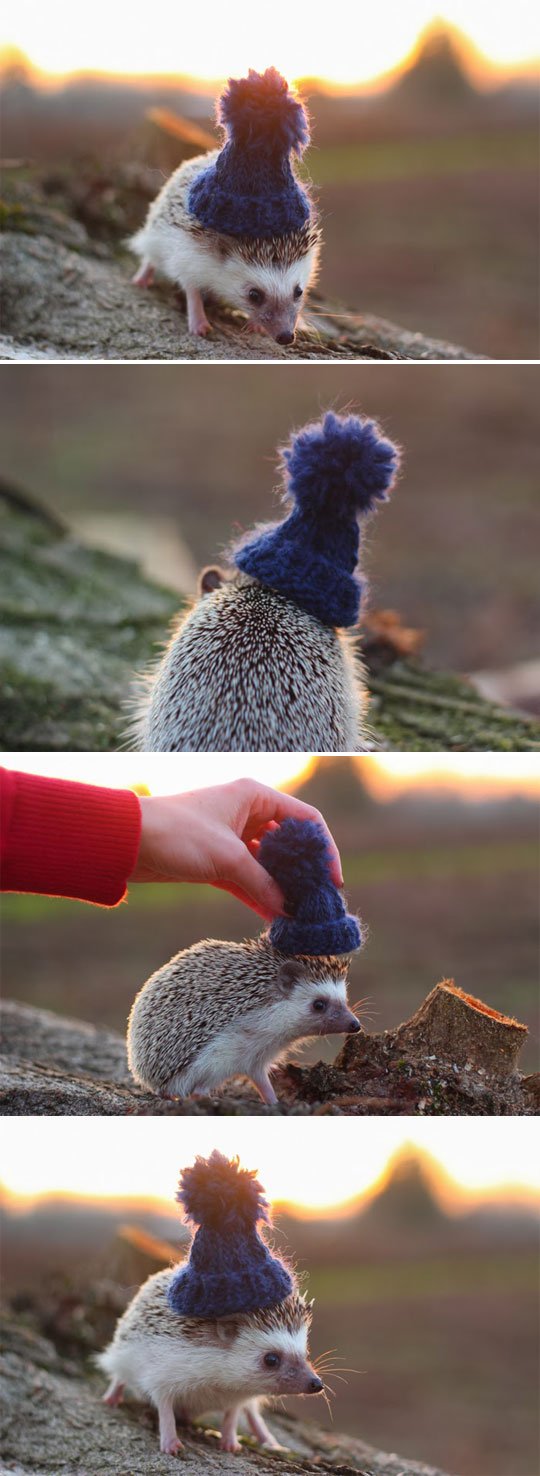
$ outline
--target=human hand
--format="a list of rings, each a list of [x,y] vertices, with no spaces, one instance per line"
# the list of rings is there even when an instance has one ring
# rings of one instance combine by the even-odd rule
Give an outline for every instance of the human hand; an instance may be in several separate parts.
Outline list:
[[[142,816],[141,840],[136,864],[129,880],[140,882],[204,882],[227,891],[268,920],[283,912],[283,894],[256,858],[263,833],[288,817],[314,820],[325,828],[330,846],[332,880],[340,888],[343,884],[339,852],[321,814],[303,801],[249,779],[242,779],[221,785],[165,797],[143,797],[140,801]]]

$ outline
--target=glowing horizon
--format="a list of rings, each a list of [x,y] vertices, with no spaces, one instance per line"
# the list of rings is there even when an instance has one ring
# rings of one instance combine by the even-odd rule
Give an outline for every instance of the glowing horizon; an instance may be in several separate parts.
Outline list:
[[[272,1202],[308,1214],[344,1213],[381,1184],[395,1153],[410,1146],[436,1163],[433,1188],[449,1212],[492,1197],[530,1199],[540,1191],[540,1167],[537,1156],[535,1119],[455,1119],[418,1120],[379,1119],[289,1119],[287,1123],[287,1154],[283,1153],[283,1126],[281,1120],[253,1118],[220,1120],[177,1118],[70,1119],[14,1118],[4,1122],[2,1182],[10,1195],[26,1202],[54,1195],[105,1200],[136,1199],[174,1205],[178,1171],[198,1154],[207,1155],[215,1147],[229,1155],[238,1154],[245,1167],[256,1168]]]
[[[186,31],[185,22],[173,0],[156,0],[149,25],[134,26],[132,10],[118,3],[114,8],[99,0],[72,26],[69,0],[52,0],[41,10],[30,0],[7,0],[0,47],[22,50],[32,67],[53,79],[82,74],[123,77],[175,75],[203,83],[221,82],[227,75],[242,75],[250,66],[260,70],[275,64],[291,81],[309,76],[338,87],[367,86],[401,68],[410,59],[423,32],[436,22],[458,31],[463,44],[465,65],[473,72],[509,73],[532,68],[538,52],[538,28],[527,0],[516,0],[510,10],[468,0],[445,0],[436,8],[430,0],[408,0],[407,7],[385,0],[370,11],[367,25],[357,6],[358,46],[354,46],[354,20],[349,21],[349,44],[343,45],[343,28],[317,24],[317,13],[304,2],[291,7],[278,0],[272,11],[272,42],[268,40],[268,17],[249,8],[245,0],[236,0],[235,23],[215,0],[207,0],[204,25]]]
[[[215,754],[41,753],[3,753],[2,762],[5,766],[42,775],[116,787],[146,786],[152,794],[161,795],[228,782],[241,777],[251,777],[278,789],[294,788],[300,793],[320,760],[309,754]],[[501,795],[521,794],[536,797],[540,796],[540,755],[523,753],[479,753],[457,754],[425,753],[353,755],[353,759],[369,791],[377,800],[388,801],[402,793],[417,790],[451,791],[473,801]],[[320,761],[335,763],[334,756],[327,760],[323,756]]]

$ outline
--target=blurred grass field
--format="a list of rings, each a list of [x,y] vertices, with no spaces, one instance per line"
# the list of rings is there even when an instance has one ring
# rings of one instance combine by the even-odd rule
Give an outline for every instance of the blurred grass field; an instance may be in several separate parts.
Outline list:
[[[537,1256],[516,1249],[497,1256],[454,1254],[447,1262],[427,1261],[412,1269],[408,1262],[366,1266],[364,1274],[349,1267],[322,1275],[315,1270],[309,1277],[309,1288],[316,1298],[316,1348],[337,1348],[344,1367],[359,1370],[334,1381],[336,1426],[361,1435],[379,1448],[422,1458],[460,1476],[534,1476],[538,1447],[535,1401],[537,1334],[530,1307],[537,1293]]]
[[[472,129],[449,135],[372,139],[364,143],[347,143],[332,147],[312,147],[309,154],[310,173],[316,187],[346,183],[362,184],[366,180],[402,179],[406,176],[476,171],[488,168],[535,169],[538,155],[538,138],[536,128],[531,126],[513,130],[495,129],[480,134]]]
[[[363,147],[347,146],[313,152],[311,163],[314,179],[320,186],[324,226],[324,246],[320,284],[324,294],[345,304],[351,310],[378,315],[405,327],[467,347],[470,352],[490,358],[538,358],[540,346],[537,264],[537,202],[538,140],[534,128],[513,131],[373,142]]]

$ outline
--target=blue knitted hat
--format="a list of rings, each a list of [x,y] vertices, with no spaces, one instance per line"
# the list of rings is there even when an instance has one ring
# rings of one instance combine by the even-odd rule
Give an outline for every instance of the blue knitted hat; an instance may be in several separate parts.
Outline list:
[[[205,1319],[213,1319],[261,1310],[275,1305],[284,1300],[294,1288],[293,1278],[281,1260],[272,1254],[258,1233],[257,1224],[262,1221],[271,1224],[267,1200],[254,1172],[240,1168],[238,1159],[229,1160],[215,1149],[208,1159],[196,1158],[195,1164],[181,1172],[177,1198],[191,1221],[198,1227],[191,1246],[189,1258],[175,1273],[169,1285],[167,1299],[170,1308],[179,1315]]]
[[[262,74],[250,70],[247,78],[230,79],[218,106],[218,120],[225,130],[226,141],[214,163],[203,169],[192,184],[188,197],[188,209],[206,227],[227,235],[266,238],[285,235],[304,226],[311,214],[310,201],[291,170],[291,153],[301,156],[309,141],[309,126],[304,106],[288,89],[286,81],[273,67]]]
[[[326,625],[334,627],[352,626],[358,621],[363,586],[355,571],[359,553],[359,516],[370,512],[379,501],[386,501],[399,466],[399,451],[393,443],[383,438],[375,422],[352,415],[343,418],[329,411],[321,422],[303,428],[282,452],[286,497],[293,504],[291,513],[282,523],[263,526],[232,550],[232,557],[238,568],[256,578],[260,583],[287,597]]]
[[[270,942],[281,952],[288,955],[322,956],[349,953],[361,947],[361,931],[356,917],[347,913],[343,897],[331,879],[328,841],[323,828],[315,821],[291,818],[285,819],[277,829],[265,832],[260,844],[257,858],[282,889],[288,916],[275,918],[269,931]]]

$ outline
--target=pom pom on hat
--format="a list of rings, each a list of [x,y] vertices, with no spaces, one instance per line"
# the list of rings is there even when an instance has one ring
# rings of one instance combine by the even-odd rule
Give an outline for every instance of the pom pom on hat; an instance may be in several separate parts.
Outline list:
[[[353,952],[361,946],[360,926],[356,917],[347,913],[343,897],[331,879],[329,850],[326,834],[317,822],[289,817],[276,829],[265,832],[259,847],[258,860],[283,890],[288,916],[275,918],[269,931],[270,942],[280,951],[289,955],[325,956]]]
[[[293,504],[291,513],[282,523],[265,527],[236,546],[232,555],[237,566],[266,586],[287,597],[325,624],[336,628],[355,625],[360,611],[362,584],[355,571],[359,553],[359,519],[388,498],[399,467],[398,447],[383,436],[375,422],[352,415],[343,418],[329,411],[320,422],[303,428],[282,452],[286,496]]]
[[[195,1164],[182,1172],[177,1197],[188,1217],[198,1227],[191,1246],[189,1258],[175,1273],[169,1285],[167,1299],[170,1308],[179,1315],[205,1319],[212,1319],[256,1311],[276,1305],[290,1295],[294,1285],[293,1277],[282,1261],[271,1253],[257,1231],[258,1222],[271,1223],[268,1204],[262,1187],[252,1172],[240,1168],[238,1159],[230,1160],[216,1150],[207,1159],[197,1158]]]
[[[302,154],[310,139],[308,119],[303,104],[288,88],[287,83],[275,68],[268,68],[263,75],[250,69],[247,77],[240,79],[230,79],[218,105],[218,120],[226,129],[229,138],[247,148],[268,142],[277,150]]]
[[[272,67],[263,74],[250,70],[247,78],[230,79],[218,106],[218,119],[226,131],[226,141],[216,160],[197,175],[189,191],[188,208],[204,226],[223,234],[269,239],[301,229],[310,218],[311,208],[309,198],[292,173],[290,154],[301,155],[309,142],[309,125],[303,103],[289,91],[286,80]]]
[[[345,520],[370,512],[378,501],[388,500],[390,488],[397,472],[398,454],[396,446],[384,437],[374,421],[354,415],[342,417],[329,410],[321,422],[306,426],[295,435],[281,454],[287,473],[287,491],[299,508],[332,521]]]
[[[197,1226],[206,1225],[222,1229],[227,1226],[227,1234],[240,1226],[255,1226],[260,1220],[269,1222],[268,1204],[262,1187],[255,1176],[255,1172],[240,1168],[238,1159],[228,1160],[215,1150],[208,1160],[197,1157],[194,1165],[183,1170],[180,1177],[177,1199],[184,1209],[187,1218]]]

